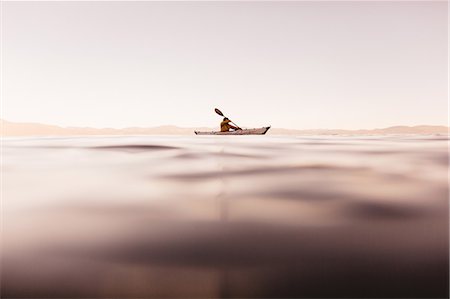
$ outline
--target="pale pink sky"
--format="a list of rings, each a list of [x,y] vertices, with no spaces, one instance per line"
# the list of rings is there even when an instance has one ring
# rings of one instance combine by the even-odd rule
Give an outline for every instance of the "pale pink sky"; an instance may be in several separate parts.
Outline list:
[[[426,124],[447,125],[448,101],[448,17],[447,2],[362,1],[342,2],[128,2],[25,2],[7,1],[2,3],[2,118],[12,121],[29,121],[62,125],[103,127],[150,126],[169,124],[184,126],[215,126],[220,118],[211,111],[217,106],[242,126],[257,126],[268,125],[291,128],[342,128],[347,129]]]

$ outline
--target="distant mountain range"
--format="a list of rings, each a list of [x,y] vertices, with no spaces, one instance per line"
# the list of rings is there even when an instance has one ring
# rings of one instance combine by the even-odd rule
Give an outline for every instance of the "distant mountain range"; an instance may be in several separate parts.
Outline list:
[[[188,128],[173,126],[162,126],[146,128],[142,127],[130,127],[121,129],[107,128],[73,127],[63,127],[52,125],[33,123],[19,123],[0,120],[0,136],[69,136],[92,135],[193,135],[195,130],[200,131],[210,131],[217,130],[217,128],[200,127]],[[366,130],[352,130],[330,129],[299,130],[293,129],[271,128],[268,133],[270,135],[374,135],[397,134],[449,134],[449,128],[445,126],[419,125],[421,126],[395,126],[386,128]]]

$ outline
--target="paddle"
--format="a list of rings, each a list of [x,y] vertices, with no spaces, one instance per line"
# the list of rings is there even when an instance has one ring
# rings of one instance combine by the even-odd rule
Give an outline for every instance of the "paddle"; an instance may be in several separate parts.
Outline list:
[[[219,109],[215,108],[215,112],[219,115],[223,117],[226,117]],[[238,129],[242,130],[239,126],[230,120],[231,123],[235,125]]]

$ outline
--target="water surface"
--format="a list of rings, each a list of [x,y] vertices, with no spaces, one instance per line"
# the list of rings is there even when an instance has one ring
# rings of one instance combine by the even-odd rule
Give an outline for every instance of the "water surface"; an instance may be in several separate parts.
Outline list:
[[[3,143],[2,297],[126,298],[170,297],[177,298],[324,297],[345,298],[368,297],[448,297],[448,136],[343,136],[323,137],[235,136],[147,137],[6,138]]]

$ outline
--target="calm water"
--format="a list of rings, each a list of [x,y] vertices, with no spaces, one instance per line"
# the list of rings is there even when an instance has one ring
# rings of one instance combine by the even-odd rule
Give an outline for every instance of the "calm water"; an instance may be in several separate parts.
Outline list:
[[[145,297],[206,298],[229,297],[448,297],[448,136],[318,137],[234,136],[185,137],[10,138],[3,141],[2,297],[101,297],[130,298]]]

